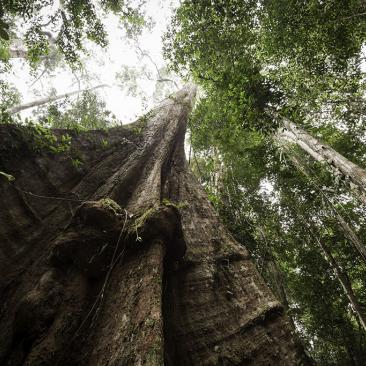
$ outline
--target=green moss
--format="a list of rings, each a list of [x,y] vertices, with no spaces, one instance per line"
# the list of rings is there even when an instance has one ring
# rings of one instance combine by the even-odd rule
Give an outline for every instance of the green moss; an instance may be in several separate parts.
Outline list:
[[[133,221],[132,225],[129,226],[128,232],[130,235],[135,233],[136,235],[136,241],[142,241],[142,239],[139,235],[139,231],[144,225],[147,219],[153,215],[160,208],[155,206],[150,208],[149,208],[144,211],[141,213],[136,215],[135,219]]]
[[[120,213],[121,212],[121,208],[120,205],[110,198],[104,198],[99,201],[99,203],[103,208],[111,210],[116,214]]]
[[[150,328],[154,327],[154,326],[156,322],[155,320],[151,318],[146,318],[144,322],[147,327],[152,327]]]
[[[169,200],[165,198],[164,198],[162,202],[162,206],[163,205],[167,207],[172,207],[178,210],[182,208],[184,208],[188,206],[188,203],[186,202],[174,202]]]
[[[148,351],[146,357],[146,361],[148,365],[162,365],[163,363],[162,350],[162,346],[161,342],[157,341],[154,345],[152,345],[150,349]]]
[[[177,203],[171,201],[167,199],[163,199],[161,205],[157,205],[146,209],[134,215],[134,218],[127,231],[129,235],[136,235],[136,241],[143,241],[138,232],[144,227],[146,221],[156,213],[160,210],[165,207],[171,207],[178,210],[187,206],[186,202]]]
[[[11,150],[24,151],[28,151],[36,154],[40,154],[44,152],[59,153],[67,152],[70,150],[72,137],[67,133],[60,136],[55,135],[52,130],[35,123],[26,119],[25,121],[26,125],[21,125],[15,121],[13,124],[14,126],[10,132],[12,136],[11,145]]]
[[[135,122],[127,127],[129,129],[134,133],[138,135],[142,134],[142,133],[146,127],[148,122],[156,113],[155,111],[151,111],[146,114],[142,116]]]

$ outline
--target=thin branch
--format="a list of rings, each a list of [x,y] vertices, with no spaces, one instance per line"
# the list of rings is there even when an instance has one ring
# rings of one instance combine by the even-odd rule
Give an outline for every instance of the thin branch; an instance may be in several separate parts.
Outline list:
[[[136,41],[136,47],[140,53],[142,57],[147,57],[153,65],[156,70],[158,77],[157,82],[169,82],[174,83],[175,86],[178,90],[179,88],[179,87],[177,83],[174,80],[167,78],[162,77],[160,70],[158,66],[149,53],[141,49],[141,48]]]
[[[32,83],[30,86],[31,87],[33,87],[43,76],[47,71],[47,67],[44,67],[43,71],[40,74]]]
[[[356,14],[346,17],[338,19],[333,20],[333,22],[339,22],[345,20],[351,19],[357,17],[366,15],[366,12],[361,13],[357,14]]]

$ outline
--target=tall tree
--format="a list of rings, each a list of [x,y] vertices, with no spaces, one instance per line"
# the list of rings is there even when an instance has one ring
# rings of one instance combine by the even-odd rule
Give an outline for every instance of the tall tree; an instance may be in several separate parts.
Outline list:
[[[189,171],[184,154],[185,127],[194,91],[187,87],[169,98],[135,125],[102,132],[87,132],[74,139],[73,146],[84,158],[83,166],[76,168],[62,156],[43,154],[36,156],[25,150],[29,144],[22,143],[23,133],[32,133],[25,127],[2,126],[1,170],[16,177],[12,185],[4,178],[1,182],[1,199],[9,210],[1,210],[1,297],[3,301],[0,332],[0,357],[3,364],[22,365],[86,364],[169,365],[234,364],[252,363],[256,365],[294,365],[301,361],[301,351],[294,340],[282,306],[273,296],[257,272],[246,249],[229,236],[199,185]],[[108,139],[110,149],[98,148],[95,140],[101,137]]]
[[[295,143],[305,151],[313,158],[320,163],[324,163],[331,167],[332,170],[342,175],[345,179],[349,179],[352,184],[358,188],[362,195],[363,199],[365,199],[366,184],[366,170],[349,160],[329,146],[316,139],[304,130],[298,127],[293,123],[285,119],[284,124],[285,130],[283,131],[283,135]]]
[[[299,148],[286,142],[286,150],[279,150],[275,147],[271,136],[263,136],[257,132],[236,128],[228,129],[212,128],[202,123],[201,113],[191,117],[191,136],[195,157],[191,160],[194,168],[221,218],[237,240],[246,244],[252,255],[260,272],[279,299],[285,304],[292,319],[297,333],[314,359],[321,365],[360,365],[364,364],[365,334],[358,319],[363,319],[364,308],[366,301],[363,283],[366,274],[362,254],[364,226],[364,207],[347,193],[348,187],[343,184],[337,185],[331,174]],[[338,278],[334,269],[325,257],[318,240],[328,248],[343,278]]]

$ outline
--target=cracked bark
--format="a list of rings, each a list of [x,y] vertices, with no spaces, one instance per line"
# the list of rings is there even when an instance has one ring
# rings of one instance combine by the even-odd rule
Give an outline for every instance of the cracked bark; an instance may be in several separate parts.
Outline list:
[[[233,240],[222,225],[198,183],[189,170],[184,156],[184,138],[187,118],[194,92],[187,87],[162,103],[145,118],[131,126],[115,128],[105,131],[91,131],[74,136],[72,150],[77,150],[83,165],[78,168],[72,165],[69,152],[55,155],[33,153],[24,138],[25,127],[1,126],[0,169],[15,176],[15,185],[1,179],[0,184],[0,296],[2,300],[0,323],[0,363],[4,365],[283,365],[306,364],[292,334],[282,306],[269,290],[255,268],[246,249]],[[111,199],[120,206],[108,207]],[[101,143],[101,139],[108,141],[108,149]],[[137,218],[144,218],[137,227]],[[28,197],[25,201],[19,191]]]

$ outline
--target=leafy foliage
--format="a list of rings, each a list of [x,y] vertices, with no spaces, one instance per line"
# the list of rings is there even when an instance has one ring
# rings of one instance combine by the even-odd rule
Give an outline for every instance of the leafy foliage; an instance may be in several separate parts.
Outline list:
[[[278,115],[285,115],[300,123],[311,114],[322,114],[327,118],[330,113],[338,114],[364,91],[364,77],[360,67],[362,59],[361,48],[366,36],[365,27],[366,7],[359,1],[329,2],[308,1],[304,3],[296,0],[288,1],[220,1],[198,1],[185,0],[178,9],[169,30],[165,36],[165,54],[171,63],[171,67],[177,71],[188,73],[204,88],[206,97],[226,108],[226,114],[233,114],[235,119],[239,119],[249,127],[260,128],[265,131],[272,131],[278,127]]]
[[[356,296],[362,306],[366,307],[366,292],[362,284],[366,274],[366,268],[335,216],[334,211],[341,212],[361,239],[366,226],[364,216],[366,208],[349,195],[348,188],[341,182],[336,183],[331,175],[321,166],[310,161],[303,152],[293,147],[284,152],[275,147],[271,137],[261,137],[257,132],[240,130],[236,135],[235,150],[225,143],[220,145],[221,139],[214,140],[215,130],[203,132],[209,138],[210,146],[201,143],[201,130],[192,129],[192,140],[196,156],[192,163],[195,171],[224,222],[237,240],[242,243],[250,250],[259,270],[277,296],[285,305],[297,331],[307,349],[320,365],[352,365],[355,360],[362,364],[366,347],[365,335],[332,268],[325,258],[317,242],[318,239],[324,241],[341,267],[346,271],[350,279]],[[295,157],[309,173],[308,177],[291,161]]]
[[[366,8],[363,2],[350,0],[346,1],[217,0],[205,1],[184,0],[178,9],[165,38],[165,53],[173,70],[193,79],[201,87],[202,95],[191,118],[190,129],[193,154],[192,165],[210,199],[237,240],[245,244],[252,254],[262,275],[286,307],[296,330],[310,354],[320,365],[344,365],[365,364],[366,335],[333,266],[326,257],[321,245],[328,249],[345,277],[349,279],[353,293],[364,313],[366,306],[365,282],[366,267],[340,217],[364,245],[365,208],[346,182],[312,161],[302,151],[285,141],[278,147],[282,116],[300,125],[355,163],[365,168],[366,147],[364,124],[365,84],[363,47],[366,37]]]
[[[116,119],[108,109],[107,111],[105,102],[95,93],[91,91],[83,91],[75,102],[70,105],[70,101],[66,101],[50,104],[43,108],[36,114],[41,114],[38,118],[39,122],[44,126],[55,128],[83,130],[96,129],[101,129],[113,126],[117,123]]]
[[[103,19],[108,12],[116,14],[127,28],[128,33],[132,36],[139,33],[145,24],[142,9],[144,1],[135,2],[133,6],[129,0],[102,0],[95,2],[88,0],[63,0],[58,3],[53,0],[33,0],[17,1],[5,0],[0,2],[0,36],[2,40],[8,41],[11,34],[9,25],[20,17],[26,30],[25,37],[25,42],[28,48],[28,57],[32,63],[37,63],[41,57],[47,55],[50,51],[50,44],[55,44],[68,62],[75,65],[79,59],[80,53],[84,48],[84,43],[87,39],[103,47],[107,45],[108,41]]]

